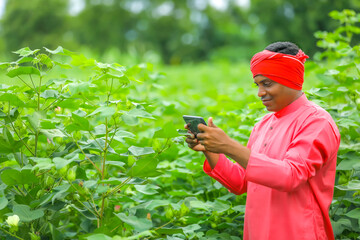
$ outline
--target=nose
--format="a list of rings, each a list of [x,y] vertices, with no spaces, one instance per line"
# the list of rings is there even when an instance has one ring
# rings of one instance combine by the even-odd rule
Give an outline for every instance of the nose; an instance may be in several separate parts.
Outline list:
[[[258,88],[258,97],[260,97],[260,98],[266,95],[266,91],[265,91],[264,87],[260,86]]]

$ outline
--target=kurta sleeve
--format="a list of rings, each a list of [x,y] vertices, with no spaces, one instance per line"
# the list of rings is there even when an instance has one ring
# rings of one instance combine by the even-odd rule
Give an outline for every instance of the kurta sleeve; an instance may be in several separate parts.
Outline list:
[[[326,118],[318,117],[314,117],[307,120],[294,136],[286,151],[285,156],[281,159],[271,158],[264,154],[252,151],[250,157],[246,170],[246,180],[272,188],[280,191],[284,191],[288,192],[296,189],[310,178],[314,176],[319,169],[324,165],[329,158],[333,158],[338,149],[340,138],[333,126]]]
[[[231,192],[235,194],[239,195],[247,191],[247,183],[245,180],[245,169],[238,164],[231,161],[224,155],[221,153],[219,159],[214,169],[211,168],[207,160],[205,160],[203,168],[204,172],[219,182]]]

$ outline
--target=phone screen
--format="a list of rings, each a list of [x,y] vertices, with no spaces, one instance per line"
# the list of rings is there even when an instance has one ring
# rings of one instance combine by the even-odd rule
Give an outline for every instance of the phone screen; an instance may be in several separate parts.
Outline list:
[[[194,133],[195,137],[200,132],[197,126],[201,123],[205,125],[207,125],[205,121],[202,117],[197,116],[193,116],[185,115],[183,117],[184,120],[188,125],[191,132]]]

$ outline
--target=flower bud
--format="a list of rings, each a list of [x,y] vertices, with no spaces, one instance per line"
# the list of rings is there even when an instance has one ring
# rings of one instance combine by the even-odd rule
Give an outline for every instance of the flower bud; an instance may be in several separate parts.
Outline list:
[[[74,181],[76,178],[76,169],[77,167],[75,166],[71,168],[70,168],[67,174],[67,180],[70,182]]]
[[[114,211],[117,212],[119,212],[121,208],[121,206],[119,205],[115,205],[114,207]]]
[[[20,219],[18,215],[12,215],[14,216],[9,216],[6,221],[9,226],[12,227],[17,227],[20,220]]]

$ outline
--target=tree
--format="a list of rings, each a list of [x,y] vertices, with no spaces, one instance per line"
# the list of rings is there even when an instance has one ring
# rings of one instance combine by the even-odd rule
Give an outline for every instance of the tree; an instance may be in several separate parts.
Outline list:
[[[63,42],[63,34],[64,36],[67,17],[67,9],[68,5],[67,1],[59,0],[54,0],[50,1],[46,0],[34,0],[30,1],[26,0],[14,0],[12,1],[7,1],[5,13],[1,22],[2,26],[2,34],[5,42],[6,48],[11,51],[16,50],[26,45],[32,48],[39,48],[43,46],[47,46],[51,48],[58,46]]]

